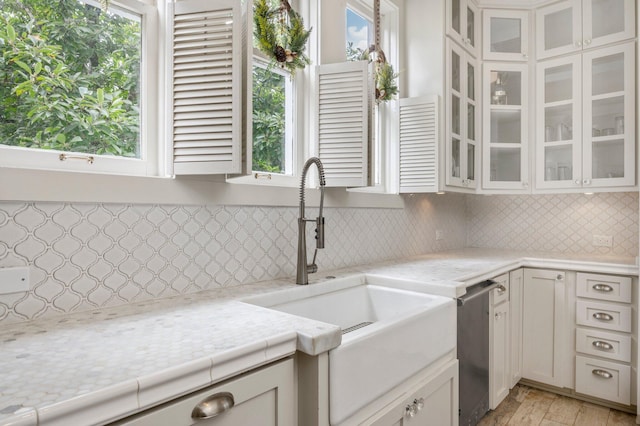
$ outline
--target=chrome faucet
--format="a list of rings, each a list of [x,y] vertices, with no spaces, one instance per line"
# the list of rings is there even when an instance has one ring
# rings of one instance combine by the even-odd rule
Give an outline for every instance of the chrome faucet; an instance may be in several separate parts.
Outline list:
[[[308,285],[308,273],[315,273],[318,269],[316,263],[317,249],[324,249],[324,225],[323,208],[325,180],[323,165],[318,157],[311,157],[305,163],[303,167],[300,188],[300,200],[298,224],[298,243],[297,264],[296,283],[300,285]],[[316,219],[305,219],[305,178],[309,169],[312,164],[317,165],[320,183],[320,197],[319,214]],[[316,250],[315,248],[313,259],[311,264],[307,264],[306,237],[306,222],[316,222]]]

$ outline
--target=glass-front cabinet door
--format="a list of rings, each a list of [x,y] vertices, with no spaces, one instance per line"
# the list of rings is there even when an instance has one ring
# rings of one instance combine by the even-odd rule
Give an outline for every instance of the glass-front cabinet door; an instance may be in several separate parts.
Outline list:
[[[487,60],[510,61],[527,61],[528,57],[528,35],[529,11],[500,10],[487,9],[483,11],[483,59]]]
[[[565,0],[536,10],[536,42],[538,59],[559,55],[633,38],[635,34],[635,0]]]
[[[635,76],[634,72],[635,54],[635,47],[633,42],[625,44],[596,50],[583,54],[583,79],[584,97],[583,138],[584,142],[583,159],[583,187],[619,186],[635,185],[635,96]]]
[[[571,56],[538,63],[537,73],[538,83],[537,101],[536,186],[540,188],[583,188],[633,186],[635,181],[635,42],[594,50]]]
[[[483,71],[484,93],[483,108],[484,113],[483,134],[483,187],[487,189],[511,189],[527,191],[529,187],[528,150],[528,65],[517,63],[485,63]]]
[[[634,38],[635,34],[635,4],[637,0],[582,0],[583,35],[583,44],[584,48],[599,46],[628,39]]]
[[[480,39],[479,35],[480,21],[480,13],[478,7],[474,4],[472,0],[446,0],[446,6],[447,34],[477,58]]]
[[[445,168],[446,172],[446,185],[467,188],[476,188],[476,150],[478,134],[478,117],[479,113],[478,100],[478,86],[477,81],[479,77],[474,59],[454,42],[447,40],[447,64],[446,71],[447,75],[446,154]]]
[[[537,63],[537,98],[536,105],[537,111],[536,144],[536,188],[560,188],[577,187],[581,185],[582,172],[581,168],[582,164],[581,112],[582,108],[581,97],[582,90],[581,81],[581,58],[578,54],[568,57]]]

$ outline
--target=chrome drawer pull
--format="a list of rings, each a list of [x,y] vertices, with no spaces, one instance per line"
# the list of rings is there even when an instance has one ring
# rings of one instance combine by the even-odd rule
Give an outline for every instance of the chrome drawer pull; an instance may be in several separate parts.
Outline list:
[[[194,408],[191,414],[192,419],[197,420],[202,420],[215,417],[225,412],[233,407],[235,403],[233,395],[227,392],[220,392],[222,393],[217,393],[210,396],[198,403]]]
[[[613,375],[607,371],[600,369],[594,369],[593,371],[592,369],[592,374],[606,379],[610,379],[613,378]]]
[[[612,350],[614,346],[609,343],[602,341],[595,341],[591,343],[596,349],[601,350]]]
[[[603,292],[611,292],[613,291],[613,287],[609,286],[611,285],[603,284],[596,284],[591,287],[596,291]]]
[[[503,294],[506,290],[506,287],[500,284],[496,287],[499,294]]]
[[[612,315],[606,313],[600,312],[598,312],[593,314],[593,318],[597,319],[595,320],[606,321],[611,321],[614,319]]]

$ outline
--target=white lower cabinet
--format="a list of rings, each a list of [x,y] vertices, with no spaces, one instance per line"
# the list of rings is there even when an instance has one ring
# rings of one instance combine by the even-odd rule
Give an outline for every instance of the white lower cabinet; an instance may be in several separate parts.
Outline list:
[[[503,287],[492,290],[490,296],[489,321],[490,357],[489,392],[489,405],[491,409],[495,409],[509,393],[510,385],[510,329],[509,325],[510,321],[509,290],[509,274],[504,274],[493,279]]]
[[[524,269],[520,269],[509,272],[509,314],[510,342],[509,346],[510,356],[509,368],[510,372],[510,388],[514,387],[522,377],[522,331],[523,323],[522,318],[523,296],[523,289]]]
[[[294,389],[294,367],[292,359],[287,359],[256,371],[248,373],[151,409],[147,411],[116,423],[120,426],[152,426],[165,425],[178,426],[195,424],[205,426],[294,426],[296,422],[296,411]],[[197,418],[196,407],[201,407],[206,417],[207,410],[217,406],[219,414],[208,418]]]
[[[632,295],[632,279],[629,277],[595,274],[577,273],[576,327],[576,348],[575,389],[577,393],[626,405],[631,403],[633,352]]]
[[[421,383],[408,392],[401,398],[368,420],[358,424],[378,426],[453,426],[458,425],[458,360],[452,360],[434,376],[426,381]]]
[[[541,383],[559,387],[564,387],[563,370],[570,367],[562,363],[569,348],[565,348],[566,340],[566,322],[565,313],[567,309],[565,301],[565,271],[524,269],[523,292],[522,329],[523,337],[522,356],[523,354],[522,377]]]

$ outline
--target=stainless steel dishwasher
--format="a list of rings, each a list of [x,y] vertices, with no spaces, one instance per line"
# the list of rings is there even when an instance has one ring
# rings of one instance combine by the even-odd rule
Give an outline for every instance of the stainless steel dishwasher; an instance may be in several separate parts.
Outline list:
[[[475,426],[479,421],[489,410],[489,303],[490,291],[499,286],[498,282],[487,280],[467,288],[466,294],[457,299],[457,355],[459,362],[459,426]]]

